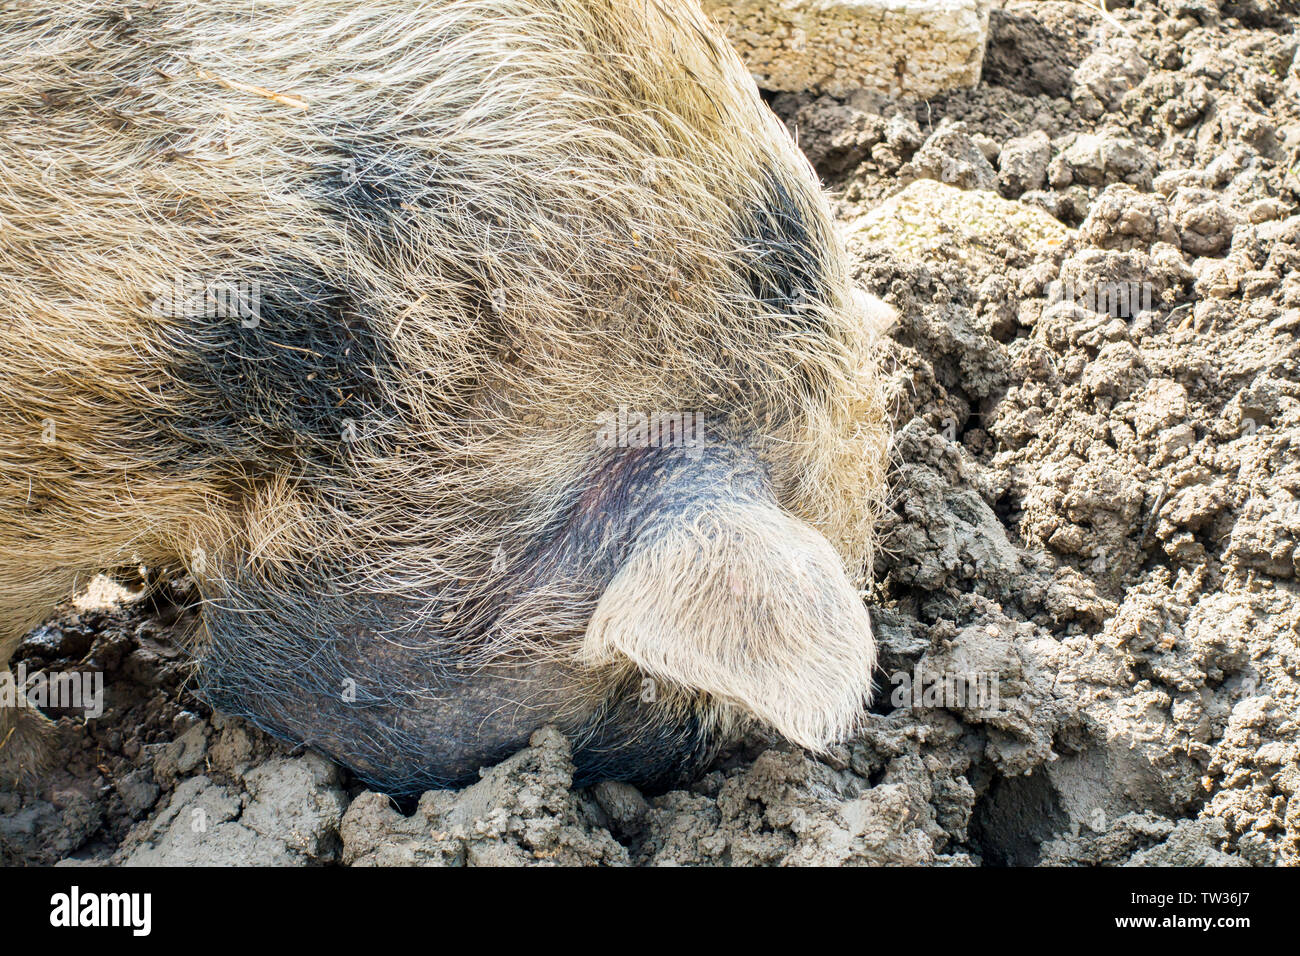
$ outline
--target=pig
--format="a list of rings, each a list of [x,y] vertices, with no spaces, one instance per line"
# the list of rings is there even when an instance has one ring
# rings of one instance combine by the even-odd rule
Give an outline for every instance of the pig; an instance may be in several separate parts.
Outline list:
[[[577,784],[610,778],[658,787],[693,775],[748,726],[763,726],[815,752],[853,732],[871,695],[875,648],[864,597],[889,448],[878,341],[889,308],[857,288],[817,178],[697,0],[232,0],[127,2],[8,3],[0,55],[0,671],[24,634],[93,571],[142,565],[188,573],[200,594],[199,624],[186,638],[197,692],[214,708],[330,756],[371,787],[399,795],[462,784],[551,724],[571,738]],[[0,770],[37,774],[50,724],[29,707],[0,712]]]

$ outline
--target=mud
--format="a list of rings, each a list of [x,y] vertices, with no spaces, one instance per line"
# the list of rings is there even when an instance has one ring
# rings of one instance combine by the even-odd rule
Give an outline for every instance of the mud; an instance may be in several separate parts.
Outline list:
[[[649,795],[621,783],[574,790],[567,743],[549,730],[463,792],[429,792],[411,807],[362,790],[337,768],[206,709],[191,696],[179,636],[193,623],[185,582],[64,613],[26,638],[18,657],[28,668],[103,672],[106,709],[96,720],[61,713],[54,767],[37,790],[0,789],[0,863],[582,864],[1300,865],[1300,202],[1300,10],[1293,2],[1176,0],[1111,9],[1112,25],[1089,6],[1052,0],[1009,0],[993,10],[991,47],[981,87],[919,103],[779,94],[771,99],[831,188],[864,285],[887,297],[903,317],[891,333],[896,453],[892,503],[870,600],[882,651],[879,694],[864,734],[818,759],[755,733],[689,789]],[[913,244],[905,222],[883,235],[862,226],[871,211],[912,183],[927,179],[999,195],[1060,224],[1033,237],[977,224]],[[901,695],[900,676],[974,674],[996,682],[996,701]]]

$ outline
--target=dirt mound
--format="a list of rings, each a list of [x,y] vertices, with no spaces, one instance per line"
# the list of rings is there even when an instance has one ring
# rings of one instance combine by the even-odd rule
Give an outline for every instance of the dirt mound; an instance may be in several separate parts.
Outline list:
[[[691,789],[649,796],[621,783],[574,791],[566,742],[549,731],[463,792],[429,792],[412,808],[360,790],[338,770],[205,709],[186,693],[186,666],[173,637],[188,619],[167,602],[69,614],[29,635],[18,657],[29,668],[102,670],[109,706],[98,720],[62,717],[56,768],[38,792],[0,790],[0,852],[5,862],[104,861],[492,864],[1300,864],[1300,135],[1300,75],[1293,3],[1168,0],[1110,13],[1056,0],[1011,0],[993,12],[984,84],[919,104],[781,94],[772,100],[832,189],[864,285],[889,298],[903,317],[892,332],[897,460],[893,501],[871,602],[882,649],[880,692],[865,733],[819,760],[760,736],[744,741]],[[906,218],[867,230],[870,213],[910,184],[927,180],[964,226],[920,240]],[[1060,224],[1033,237],[1006,228],[992,194]],[[926,675],[978,675],[995,695],[926,695]]]

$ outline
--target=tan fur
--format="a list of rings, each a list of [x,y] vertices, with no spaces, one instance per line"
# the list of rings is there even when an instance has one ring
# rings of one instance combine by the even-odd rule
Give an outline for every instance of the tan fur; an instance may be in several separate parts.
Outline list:
[[[601,600],[591,627],[543,612],[484,638],[468,659],[485,666],[525,645],[561,660],[594,663],[593,682],[618,654],[661,679],[760,716],[803,745],[818,746],[849,729],[870,681],[873,646],[857,589],[869,573],[872,525],[882,485],[887,437],[872,342],[815,176],[694,0],[317,0],[162,0],[149,4],[20,2],[7,5],[0,43],[0,664],[81,574],[134,561],[187,565],[208,600],[221,600],[235,571],[274,581],[277,571],[326,562],[347,566],[346,588],[368,595],[490,591],[493,555],[533,539],[564,512],[565,494],[591,464],[593,423],[613,407],[701,409],[757,442],[780,506],[714,515],[714,531],[637,554]],[[281,258],[308,263],[364,297],[392,359],[380,389],[401,415],[385,419],[360,406],[347,468],[320,479],[284,448],[201,454],[171,423],[195,391],[172,364],[183,326],[150,305],[178,276],[242,276]],[[804,305],[829,333],[773,335],[770,317],[739,280],[747,258],[731,230],[739,209],[760,202],[761,171],[774,171],[827,253],[829,298]],[[455,193],[394,208],[401,248],[374,249],[365,235],[321,204],[317,184],[346,170],[337,142],[351,137],[401,166],[413,158],[454,171]],[[491,287],[491,309],[474,298],[478,286]]]

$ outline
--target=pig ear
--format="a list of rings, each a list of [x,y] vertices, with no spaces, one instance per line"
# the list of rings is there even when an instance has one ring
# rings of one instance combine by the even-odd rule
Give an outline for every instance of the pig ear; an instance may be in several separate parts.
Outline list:
[[[687,516],[635,550],[604,592],[589,625],[578,657],[591,667],[631,662],[646,675],[741,708],[804,747],[818,751],[855,729],[870,694],[875,652],[868,613],[832,546],[816,531],[772,504],[737,502]]]

